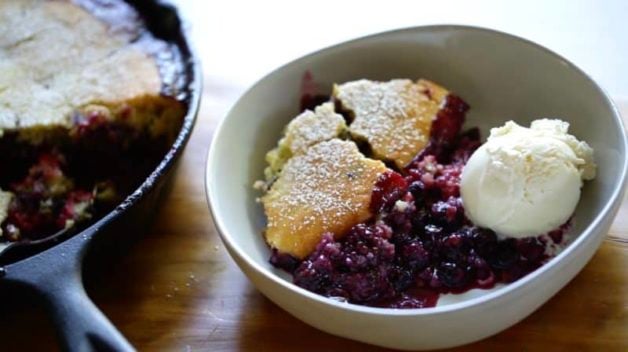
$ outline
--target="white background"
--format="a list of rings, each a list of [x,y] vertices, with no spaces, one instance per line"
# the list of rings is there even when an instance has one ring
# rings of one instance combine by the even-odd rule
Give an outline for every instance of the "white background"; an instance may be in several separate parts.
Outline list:
[[[466,24],[496,29],[530,39],[562,55],[591,75],[616,100],[628,100],[628,1],[538,1],[401,1],[391,0],[369,1],[304,1],[178,0],[178,5],[191,24],[197,48],[201,55],[207,84],[216,87],[246,87],[276,67],[310,52],[349,39],[394,28],[432,24]]]

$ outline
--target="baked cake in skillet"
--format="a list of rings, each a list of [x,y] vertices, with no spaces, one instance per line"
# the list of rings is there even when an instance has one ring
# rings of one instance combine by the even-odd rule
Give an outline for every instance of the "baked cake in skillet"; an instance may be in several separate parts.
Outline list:
[[[0,242],[27,241],[42,238],[103,213],[133,190],[162,157],[175,137],[185,112],[185,106],[174,97],[173,91],[164,92],[164,82],[156,51],[170,53],[167,44],[149,35],[133,8],[121,1],[108,2],[106,6],[90,1],[3,0],[0,4],[0,126]]]

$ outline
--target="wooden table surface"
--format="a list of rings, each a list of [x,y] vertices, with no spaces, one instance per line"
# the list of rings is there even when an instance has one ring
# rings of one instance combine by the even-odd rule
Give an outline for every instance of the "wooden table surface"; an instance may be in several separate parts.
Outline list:
[[[112,263],[109,271],[93,281],[90,293],[96,303],[139,350],[203,351],[381,351],[382,349],[325,334],[304,324],[280,309],[260,294],[245,277],[228,255],[215,231],[205,200],[203,176],[206,153],[217,123],[247,85],[217,77],[215,70],[206,68],[205,91],[199,119],[178,171],[172,191],[157,210],[157,219],[148,232],[121,260]],[[628,200],[625,199],[608,237],[592,260],[576,278],[537,311],[518,324],[493,337],[457,350],[463,351],[514,350],[534,351],[550,349],[556,351],[589,350],[628,351]],[[57,350],[53,328],[42,311],[25,299],[0,308],[0,351]],[[628,100],[617,100],[624,116],[628,116]]]

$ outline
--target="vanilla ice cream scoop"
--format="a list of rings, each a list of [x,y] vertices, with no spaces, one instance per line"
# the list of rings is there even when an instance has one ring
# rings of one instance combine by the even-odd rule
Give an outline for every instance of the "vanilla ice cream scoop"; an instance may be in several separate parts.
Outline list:
[[[593,150],[586,142],[580,141],[568,133],[569,123],[559,120],[542,119],[533,121],[530,128],[523,127],[511,121],[498,128],[493,128],[486,143],[476,150],[464,167],[461,178],[461,194],[466,214],[475,225],[492,229],[501,237],[512,237],[519,238],[544,234],[557,228],[568,220],[573,213],[580,197],[580,191],[584,180],[589,180],[595,177],[596,167],[593,161]]]

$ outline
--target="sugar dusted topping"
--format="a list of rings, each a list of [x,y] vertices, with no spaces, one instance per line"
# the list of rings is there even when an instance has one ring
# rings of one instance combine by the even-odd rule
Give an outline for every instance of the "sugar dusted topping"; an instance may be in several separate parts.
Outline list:
[[[386,82],[380,82],[365,80],[352,81],[334,87],[334,97],[341,103],[343,108],[349,111],[354,115],[354,119],[349,128],[352,135],[356,138],[366,140],[370,145],[376,158],[393,161],[400,168],[404,167],[427,144],[431,128],[431,124],[448,92],[443,88],[429,81],[421,80],[415,83],[406,79],[396,79]]]
[[[289,159],[279,177],[270,190],[262,199],[268,220],[267,229],[265,235],[268,243],[282,252],[301,258],[306,256],[314,249],[324,232],[331,232],[338,236],[347,232],[350,227],[371,217],[369,209],[372,191],[377,178],[386,168],[382,162],[365,158],[358,150],[355,143],[333,139],[313,145],[303,154],[295,156]]]
[[[405,99],[400,94],[414,82],[406,79],[398,79],[387,82],[377,82],[363,79],[342,84],[335,87],[336,96],[342,103],[345,108],[351,110],[356,116],[375,115],[379,117],[386,117],[390,118],[406,116],[407,105]]]
[[[265,171],[266,183],[270,184],[274,181],[288,159],[295,155],[302,154],[306,149],[315,144],[324,141],[336,138],[346,133],[346,125],[343,117],[334,111],[334,104],[330,102],[322,104],[315,109],[315,111],[307,110],[296,117],[287,125],[284,136],[279,142],[277,147],[267,153],[266,159],[269,164]]]
[[[334,104],[330,102],[316,107],[315,111],[307,110],[298,116],[289,123],[286,129],[285,139],[282,141],[290,150],[293,155],[300,154],[304,152],[308,147],[319,142],[329,140],[339,136],[346,128],[345,122],[343,117],[334,111]]]

